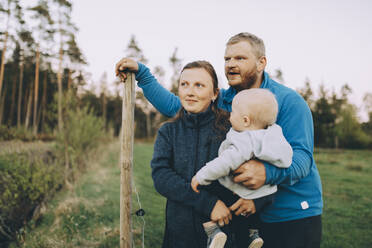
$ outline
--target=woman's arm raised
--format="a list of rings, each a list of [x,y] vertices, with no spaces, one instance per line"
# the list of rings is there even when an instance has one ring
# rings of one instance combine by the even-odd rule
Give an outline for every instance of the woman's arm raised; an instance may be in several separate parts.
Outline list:
[[[138,82],[138,86],[143,90],[144,95],[149,102],[160,112],[166,116],[171,117],[175,116],[181,107],[180,99],[168,90],[163,87],[156,79],[151,73],[149,69],[145,65],[135,61],[129,58],[123,58],[116,64],[115,71],[116,75],[120,77],[124,81],[127,72],[134,72]]]

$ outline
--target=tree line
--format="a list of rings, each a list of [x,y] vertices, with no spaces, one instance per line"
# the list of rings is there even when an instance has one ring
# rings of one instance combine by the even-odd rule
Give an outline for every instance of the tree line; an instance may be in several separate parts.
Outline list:
[[[309,80],[307,79],[304,86],[300,89],[297,90],[307,102],[312,112],[314,123],[314,136],[315,146],[319,147],[336,148],[349,148],[353,149],[362,148],[372,148],[372,93],[365,93],[363,99],[363,108],[366,112],[368,116],[368,120],[363,122],[358,119],[358,108],[348,100],[352,90],[348,84],[343,85],[337,93],[335,90],[330,91],[322,83],[319,87],[316,95]]]
[[[34,6],[27,6],[18,0],[0,0],[0,36],[1,40],[0,93],[0,139],[20,138],[16,134],[29,134],[34,139],[55,139],[55,133],[63,130],[64,122],[64,115],[63,100],[67,97],[73,97],[79,107],[88,107],[90,112],[103,120],[105,130],[117,136],[121,127],[121,106],[122,84],[118,81],[108,83],[106,73],[102,75],[98,90],[85,88],[89,74],[85,69],[86,60],[76,41],[76,36],[78,29],[71,19],[72,5],[71,1],[65,0],[39,0]],[[339,92],[329,91],[323,84],[317,90],[316,95],[310,81],[306,80],[304,87],[297,90],[307,101],[313,114],[315,146],[335,148],[372,148],[372,93],[365,94],[363,103],[369,118],[366,122],[359,122],[357,115],[357,107],[351,103],[348,98],[353,91],[348,85],[344,85]],[[139,139],[152,139],[161,123],[167,119],[158,112],[154,108],[144,97],[142,91],[136,88],[135,127],[135,137]],[[177,81],[182,65],[182,60],[178,56],[176,47],[169,58],[169,64],[171,68],[171,82],[170,91],[177,93]],[[134,36],[133,35],[125,49],[123,56],[131,57],[147,65],[148,61]],[[158,79],[160,83],[164,83],[165,71],[160,65],[152,68],[152,72]],[[272,77],[280,82],[284,82],[282,70],[277,70]]]
[[[64,0],[55,0],[51,1],[39,0],[34,6],[23,6],[19,0],[1,0],[0,5],[0,17],[4,25],[1,26],[1,42],[0,93],[0,124],[26,129],[31,129],[33,134],[37,135],[40,131],[44,131],[57,125],[60,130],[63,126],[62,115],[62,106],[63,90],[77,88],[78,84],[84,84],[84,73],[82,67],[86,62],[84,57],[76,42],[75,34],[78,29],[71,20],[72,5],[70,1]],[[51,103],[57,91],[57,118],[55,118]]]

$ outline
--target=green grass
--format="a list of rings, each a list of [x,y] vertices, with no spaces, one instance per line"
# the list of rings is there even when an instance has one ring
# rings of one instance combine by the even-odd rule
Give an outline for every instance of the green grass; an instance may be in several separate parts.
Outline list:
[[[120,170],[118,162],[119,143],[108,146],[106,151],[101,151],[98,159],[95,163],[91,164],[88,172],[80,178],[72,191],[62,192],[52,200],[41,220],[31,224],[32,228],[27,229],[25,235],[25,242],[20,246],[25,247],[97,247],[101,248],[110,247],[119,247],[120,225],[120,211],[119,207],[120,201]],[[149,165],[152,156],[153,146],[149,144],[136,144],[134,151],[134,172],[135,184],[142,207],[146,211],[145,218],[145,247],[160,247],[164,225],[164,212],[165,200],[154,189],[151,177],[151,169]],[[142,219],[133,214],[133,235],[136,247],[141,247],[142,238]],[[134,190],[133,195],[133,212],[139,209],[136,195]],[[12,247],[18,247],[14,243]]]
[[[322,217],[323,225],[323,237],[322,248],[355,247],[372,247],[372,235],[371,237],[372,224],[372,151],[336,150],[317,150],[315,157],[320,173],[323,187],[324,205],[324,212]]]
[[[120,170],[118,166],[118,156],[119,146],[117,143],[109,146],[99,154],[100,159],[91,165],[89,171],[81,178],[73,191],[59,193],[50,204],[42,219],[36,223],[31,223],[34,227],[26,231],[24,247],[119,247],[119,204],[120,182]],[[327,150],[316,150],[315,157],[321,175],[324,195],[323,234],[322,248],[359,247],[372,247],[372,208],[372,151],[355,151],[347,150],[343,151]],[[134,154],[134,172],[135,184],[140,197],[142,208],[146,210],[145,247],[161,247],[164,225],[164,217],[165,199],[154,190],[151,174],[150,163],[153,148],[152,144],[139,143],[135,145]],[[135,247],[141,247],[141,219],[133,214]],[[133,212],[139,208],[134,193],[133,198]]]

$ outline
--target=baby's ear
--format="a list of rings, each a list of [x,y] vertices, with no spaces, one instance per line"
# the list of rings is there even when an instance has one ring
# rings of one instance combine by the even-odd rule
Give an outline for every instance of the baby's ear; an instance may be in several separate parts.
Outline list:
[[[243,116],[244,125],[245,127],[249,127],[251,123],[251,121],[249,117],[245,115],[246,116]]]

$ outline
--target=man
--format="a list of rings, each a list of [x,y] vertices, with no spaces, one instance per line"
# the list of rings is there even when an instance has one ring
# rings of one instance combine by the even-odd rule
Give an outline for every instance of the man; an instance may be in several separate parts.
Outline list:
[[[250,160],[239,167],[235,172],[234,182],[239,182],[251,189],[256,189],[265,184],[279,185],[274,202],[265,208],[261,214],[262,226],[259,231],[263,239],[265,248],[297,248],[304,247],[319,248],[321,237],[321,217],[323,205],[320,177],[313,156],[313,123],[310,110],[303,98],[293,90],[286,87],[272,80],[264,70],[267,62],[264,43],[261,39],[251,33],[239,33],[229,39],[226,46],[225,55],[225,73],[230,86],[227,90],[223,89],[220,90],[218,106],[230,112],[232,100],[239,90],[253,88],[266,88],[274,94],[278,102],[279,111],[276,123],[282,127],[283,133],[293,150],[293,161],[290,167],[285,169],[276,167],[264,161]],[[179,99],[158,84],[149,84],[145,82],[138,85],[143,89],[145,97],[161,112],[168,116],[173,116],[180,108]],[[122,60],[116,65],[116,73],[119,74]],[[256,209],[252,209],[248,214],[253,214]],[[137,74],[142,74],[140,69]]]

